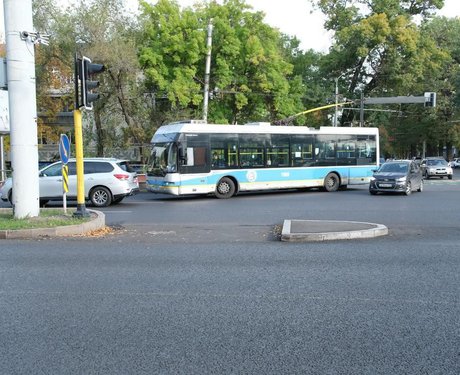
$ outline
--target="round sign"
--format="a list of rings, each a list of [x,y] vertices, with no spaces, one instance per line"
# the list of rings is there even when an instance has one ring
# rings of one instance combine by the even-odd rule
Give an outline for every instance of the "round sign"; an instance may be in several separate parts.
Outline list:
[[[63,164],[67,164],[70,156],[70,143],[69,139],[66,134],[61,134],[60,138],[59,147],[59,153]]]

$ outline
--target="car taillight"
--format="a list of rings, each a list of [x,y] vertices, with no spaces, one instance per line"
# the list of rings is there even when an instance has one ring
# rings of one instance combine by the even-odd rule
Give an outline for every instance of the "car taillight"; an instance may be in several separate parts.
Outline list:
[[[126,174],[114,174],[114,178],[115,177],[120,180],[124,181],[129,179],[130,176]]]

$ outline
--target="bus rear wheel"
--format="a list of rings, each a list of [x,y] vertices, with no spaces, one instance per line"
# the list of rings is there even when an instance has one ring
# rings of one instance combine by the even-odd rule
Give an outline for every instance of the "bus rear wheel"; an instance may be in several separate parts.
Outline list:
[[[215,193],[216,197],[222,199],[226,199],[232,197],[235,193],[235,184],[231,179],[227,177],[223,177],[218,183],[216,187]]]
[[[340,180],[337,174],[333,173],[329,173],[326,177],[324,181],[324,189],[329,192],[334,192],[338,190],[340,185]]]

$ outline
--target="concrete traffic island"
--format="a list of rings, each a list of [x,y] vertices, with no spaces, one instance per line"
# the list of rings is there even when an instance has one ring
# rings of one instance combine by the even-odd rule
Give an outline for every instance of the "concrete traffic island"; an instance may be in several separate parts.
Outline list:
[[[289,242],[316,242],[334,240],[345,240],[370,238],[387,235],[388,233],[388,228],[381,224],[368,223],[364,222],[344,221],[310,220],[284,220],[281,236],[281,240]]]
[[[105,216],[102,212],[94,210],[87,210],[90,214],[90,220],[83,222],[80,224],[43,228],[8,230],[0,230],[0,239],[29,239],[41,237],[63,237],[68,236],[83,235],[100,230],[105,227]],[[11,210],[9,209],[0,209],[1,210]]]

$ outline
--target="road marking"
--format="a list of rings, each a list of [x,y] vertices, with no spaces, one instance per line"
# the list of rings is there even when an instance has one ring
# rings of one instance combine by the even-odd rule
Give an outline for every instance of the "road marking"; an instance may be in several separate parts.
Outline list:
[[[146,233],[149,233],[147,234],[156,235],[176,235],[176,232],[174,231],[151,231]]]

